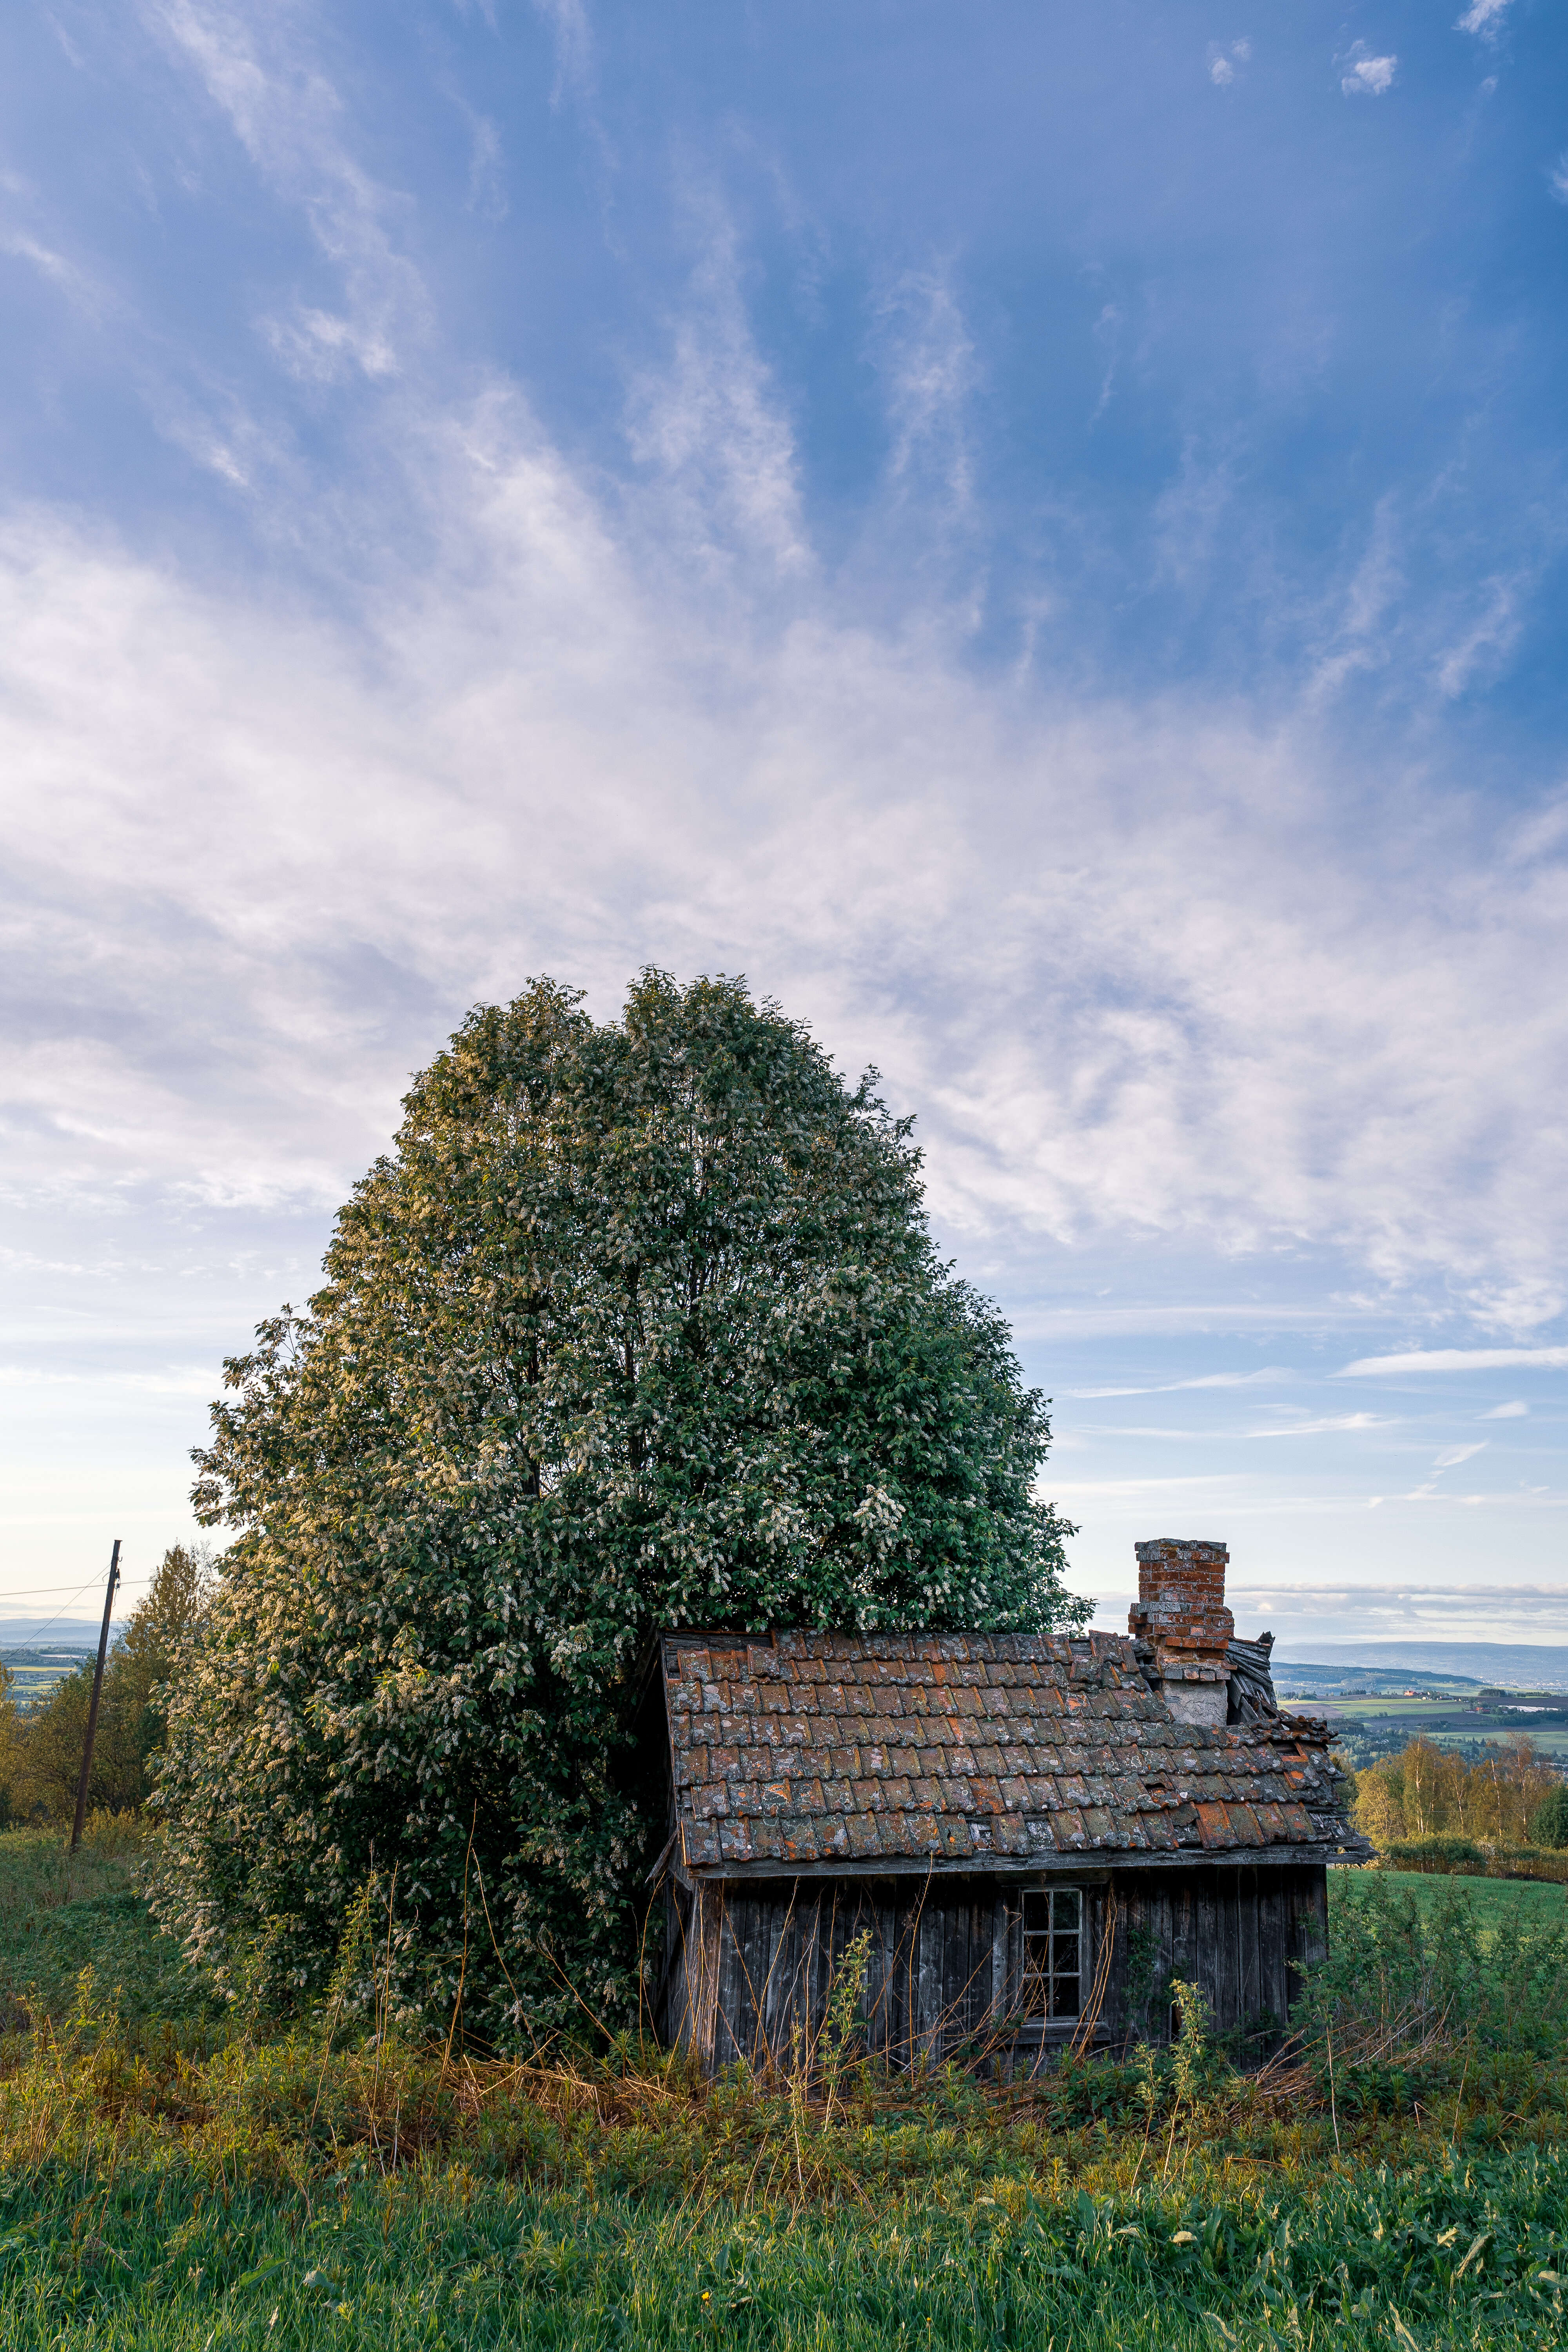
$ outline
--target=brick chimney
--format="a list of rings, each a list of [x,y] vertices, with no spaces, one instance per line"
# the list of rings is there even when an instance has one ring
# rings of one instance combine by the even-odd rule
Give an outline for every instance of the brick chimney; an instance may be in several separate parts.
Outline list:
[[[1225,1725],[1227,1717],[1228,1645],[1234,1632],[1234,1619],[1224,1600],[1227,1549],[1223,1543],[1192,1540],[1161,1539],[1135,1545],[1139,1569],[1139,1602],[1130,1612],[1129,1633],[1152,1649],[1164,1698],[1178,1721]]]

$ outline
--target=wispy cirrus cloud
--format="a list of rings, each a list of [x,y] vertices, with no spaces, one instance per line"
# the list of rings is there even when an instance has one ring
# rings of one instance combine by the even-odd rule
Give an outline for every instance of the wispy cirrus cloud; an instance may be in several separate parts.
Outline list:
[[[608,1013],[638,963],[745,971],[920,1118],[939,1232],[1007,1306],[1043,1381],[1068,1364],[1084,1397],[1231,1391],[1269,1420],[1264,1388],[1352,1356],[1358,1378],[1438,1368],[1446,1339],[1478,1375],[1556,1363],[1568,1227],[1551,1104],[1568,1060],[1562,963],[1568,866],[1560,779],[1521,755],[1490,799],[1443,730],[1474,727],[1539,628],[1561,501],[1544,460],[1529,478],[1458,310],[1411,278],[1398,199],[1434,101],[1408,75],[1375,125],[1331,110],[1333,137],[1377,156],[1353,239],[1336,204],[1300,230],[1270,192],[1321,185],[1321,37],[1294,50],[1318,99],[1279,147],[1288,71],[1249,69],[1246,42],[1150,55],[1160,154],[1129,152],[1110,111],[1058,184],[1019,178],[1052,144],[1031,112],[1010,149],[996,129],[1019,68],[993,58],[984,134],[959,153],[940,74],[889,144],[761,117],[775,95],[716,41],[666,79],[674,19],[628,61],[609,13],[454,8],[476,51],[435,73],[436,24],[360,75],[355,43],[401,40],[410,20],[239,0],[144,0],[165,80],[127,98],[147,155],[170,143],[142,289],[190,277],[195,299],[132,322],[119,215],[99,233],[6,183],[22,232],[113,299],[65,322],[94,349],[82,380],[152,407],[164,446],[105,463],[149,502],[70,483],[0,514],[0,760],[17,788],[7,903],[8,1160],[23,1213],[185,1245],[187,1232],[234,1235],[224,1330],[308,1286],[332,1205],[388,1135],[405,1081],[471,1003],[552,970]],[[1432,309],[1473,362],[1449,442],[1358,471],[1300,535],[1302,418],[1365,418],[1395,340],[1355,329],[1389,286]],[[1351,1478],[1391,1411],[1212,1431],[1215,1507],[1275,1513],[1268,1539],[1367,1501]],[[734,158],[784,151],[813,227],[808,291],[787,206],[742,189]],[[1182,1483],[1134,1476],[1081,1486],[1096,1515],[1181,1505]],[[1403,30],[1340,63],[1367,97],[1388,94]],[[1079,98],[1050,92],[1065,152],[1100,100],[1092,43]],[[66,281],[29,251],[11,277],[53,321]],[[1191,209],[1225,141],[1226,217]],[[1253,1346],[1296,1365],[1208,1370]],[[1479,461],[1506,438],[1508,498]],[[813,110],[849,85],[824,63]],[[39,1265],[76,1259],[39,1231]]]
[[[1168,1393],[1190,1391],[1226,1390],[1272,1384],[1295,1378],[1289,1368],[1271,1366],[1247,1372],[1221,1372],[1146,1386],[1078,1388],[1065,1392],[1078,1399],[1093,1399]]]
[[[1328,1415],[1247,1432],[1251,1439],[1289,1438],[1354,1433],[1396,1425],[1392,1419],[1367,1412],[1359,1412],[1343,1415]]]
[[[1359,1359],[1341,1368],[1338,1377],[1395,1377],[1412,1373],[1469,1372],[1514,1368],[1562,1369],[1568,1366],[1568,1347],[1547,1346],[1531,1348],[1458,1348],[1419,1349]]]
[[[583,96],[591,91],[594,64],[594,36],[584,0],[533,0],[536,10],[552,30],[557,68],[552,103],[558,107],[567,93]]]
[[[298,209],[342,287],[342,307],[335,315],[304,300],[258,317],[256,329],[291,371],[331,377],[344,360],[374,377],[396,373],[409,347],[427,339],[432,314],[422,278],[397,235],[408,201],[366,169],[343,134],[344,101],[319,56],[308,21],[291,7],[260,10],[237,0],[140,0],[143,16],[219,110],[265,183]]]
[[[634,456],[647,471],[646,500],[658,509],[655,533],[682,571],[687,593],[716,585],[730,596],[773,584],[755,578],[759,560],[775,578],[809,574],[815,560],[804,530],[795,440],[788,415],[752,335],[742,291],[738,230],[716,188],[694,184],[689,197],[689,234],[699,254],[682,302],[669,321],[669,353],[663,366],[642,369],[632,389],[627,432]]]

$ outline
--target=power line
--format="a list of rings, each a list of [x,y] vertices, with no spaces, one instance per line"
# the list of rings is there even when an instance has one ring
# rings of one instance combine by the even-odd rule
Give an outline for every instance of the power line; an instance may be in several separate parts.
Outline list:
[[[26,1597],[35,1597],[40,1594],[50,1595],[61,1591],[71,1591],[67,1585],[44,1588],[22,1588],[0,1591],[0,1604],[14,1599]],[[133,1582],[139,1584],[149,1583],[154,1580],[137,1580],[121,1579],[121,1589],[129,1589]],[[88,1588],[84,1585],[75,1589],[78,1593]]]
[[[68,1613],[72,1601],[76,1600],[99,1580],[94,1576],[84,1581],[53,1617],[33,1629],[32,1639],[34,1643]],[[58,1591],[64,1588],[53,1588]]]

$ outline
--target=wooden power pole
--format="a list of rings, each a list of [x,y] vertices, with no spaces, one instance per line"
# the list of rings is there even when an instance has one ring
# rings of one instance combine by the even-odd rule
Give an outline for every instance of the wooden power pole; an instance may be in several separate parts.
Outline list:
[[[84,1825],[90,1769],[104,1672],[113,1599],[119,1578],[119,1564],[121,1544],[118,1538],[113,1542],[91,1695],[70,1846],[73,1853],[79,1845]]]

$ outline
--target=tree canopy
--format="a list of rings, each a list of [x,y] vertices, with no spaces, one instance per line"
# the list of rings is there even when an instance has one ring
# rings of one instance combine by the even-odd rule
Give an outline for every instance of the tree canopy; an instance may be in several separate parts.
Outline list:
[[[510,1006],[478,1008],[410,1091],[395,1150],[370,1170],[340,1215],[317,1297],[261,1327],[253,1352],[231,1361],[195,1491],[201,1517],[235,1531],[198,1654],[172,1706],[160,1799],[167,1826],[161,1911],[220,1970],[258,1939],[279,1980],[303,1993],[321,1981],[355,1894],[377,1873],[402,2001],[427,2016],[463,1996],[465,2018],[499,2039],[580,1999],[610,2021],[637,2005],[638,1886],[666,1827],[639,1728],[658,1630],[677,1626],[1013,1627],[1080,1623],[1087,1610],[1061,1589],[1063,1522],[1032,1491],[1050,1435],[1044,1399],[1025,1388],[1003,1319],[940,1262],[925,1223],[917,1150],[866,1080],[851,1090],[802,1026],[731,979],[677,984],[653,971],[634,984],[621,1022],[595,1024],[575,992],[541,979]]]

